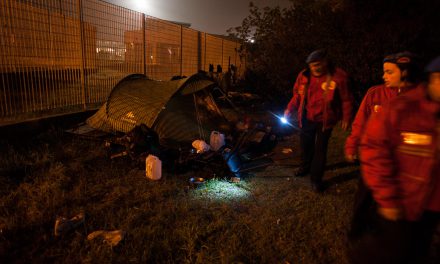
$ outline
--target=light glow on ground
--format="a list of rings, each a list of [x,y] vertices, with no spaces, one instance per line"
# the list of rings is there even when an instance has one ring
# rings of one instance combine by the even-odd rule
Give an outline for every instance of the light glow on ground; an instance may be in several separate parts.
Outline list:
[[[193,194],[197,197],[213,200],[225,200],[223,201],[244,199],[250,197],[251,194],[247,187],[246,183],[242,181],[238,183],[231,183],[227,181],[214,179],[206,182],[201,186],[193,190]]]

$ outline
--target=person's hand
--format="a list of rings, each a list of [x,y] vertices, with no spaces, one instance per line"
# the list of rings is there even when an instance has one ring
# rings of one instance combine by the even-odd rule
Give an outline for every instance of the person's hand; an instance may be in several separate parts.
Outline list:
[[[283,117],[287,119],[288,118],[289,118],[291,114],[289,109],[286,109],[284,112],[284,116]]]
[[[341,121],[341,128],[345,131],[347,131],[349,127],[349,123],[346,121]]]
[[[399,220],[403,218],[403,211],[399,208],[387,208],[379,207],[378,212],[381,216],[387,220],[391,221],[395,221]]]
[[[346,161],[350,163],[354,163],[355,161],[356,159],[357,161],[357,155],[353,155],[347,154],[345,156]]]

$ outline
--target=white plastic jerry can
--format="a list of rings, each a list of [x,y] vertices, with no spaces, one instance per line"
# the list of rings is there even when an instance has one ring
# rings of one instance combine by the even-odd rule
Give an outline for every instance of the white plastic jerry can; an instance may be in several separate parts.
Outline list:
[[[157,157],[151,154],[147,156],[146,161],[146,177],[152,180],[158,180],[161,178],[162,166],[161,160]]]
[[[212,150],[216,151],[220,149],[221,147],[225,145],[225,135],[217,131],[212,131],[210,137],[210,143]]]

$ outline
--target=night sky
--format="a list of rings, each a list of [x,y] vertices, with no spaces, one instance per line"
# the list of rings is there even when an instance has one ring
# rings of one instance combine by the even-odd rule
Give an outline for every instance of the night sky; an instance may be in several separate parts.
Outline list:
[[[225,35],[227,29],[241,25],[242,21],[249,13],[249,4],[250,0],[223,0],[219,1],[209,0],[104,0],[107,2],[115,4],[134,10],[142,12],[155,17],[167,20],[189,23],[191,24],[191,28],[209,33]],[[254,4],[260,7],[270,6],[271,7],[277,6],[286,7],[290,6],[290,0],[253,0]]]

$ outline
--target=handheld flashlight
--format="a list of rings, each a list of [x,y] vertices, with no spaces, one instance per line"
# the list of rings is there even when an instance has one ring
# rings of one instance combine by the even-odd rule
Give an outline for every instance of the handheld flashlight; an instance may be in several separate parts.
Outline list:
[[[285,117],[281,117],[279,118],[280,120],[283,124],[287,124],[288,122],[286,118]]]
[[[268,111],[271,114],[279,120],[283,126],[286,125],[287,125],[295,129],[299,129],[298,128],[295,124],[290,123],[289,118],[283,115],[278,115],[272,112]]]

